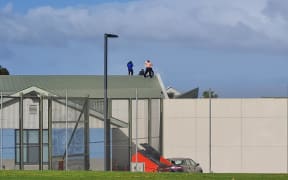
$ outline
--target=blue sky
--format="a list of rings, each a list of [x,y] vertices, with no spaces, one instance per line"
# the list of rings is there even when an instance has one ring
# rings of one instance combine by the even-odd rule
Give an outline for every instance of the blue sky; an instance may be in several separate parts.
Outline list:
[[[90,74],[103,75],[103,33],[118,33],[119,38],[109,40],[109,74],[127,74],[126,63],[131,59],[134,63],[136,73],[143,68],[145,59],[150,59],[154,65],[154,71],[160,74],[166,87],[170,86],[184,92],[199,86],[201,92],[210,88],[223,98],[230,98],[274,96],[287,96],[288,90],[288,75],[287,71],[288,63],[288,0],[245,0],[239,1],[221,0],[83,0],[27,0],[0,0],[0,64],[8,69],[12,75],[22,75],[39,74],[43,75],[66,74]]]

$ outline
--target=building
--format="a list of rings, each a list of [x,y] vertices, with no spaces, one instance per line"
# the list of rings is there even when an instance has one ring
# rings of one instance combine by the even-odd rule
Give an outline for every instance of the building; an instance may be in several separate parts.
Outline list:
[[[146,79],[141,76],[108,76],[109,115],[111,123],[112,170],[130,170],[130,164],[131,156],[140,148],[139,143],[148,143],[160,152],[165,158],[180,157],[189,157],[200,163],[204,172],[253,173],[288,173],[288,98],[265,98],[213,99],[191,98],[195,93],[191,91],[184,93],[185,98],[169,99],[159,75]],[[35,169],[104,170],[104,138],[103,107],[104,83],[103,76],[0,76],[0,164],[3,169]]]
[[[166,90],[167,93],[169,98],[173,99],[174,98],[181,94],[179,91],[172,87],[168,87]]]
[[[185,99],[194,98],[194,99],[199,97],[199,88],[195,88],[186,92],[182,93],[181,93],[175,89],[171,87],[168,87],[166,90],[166,91],[168,98],[173,99]]]
[[[103,106],[104,84],[103,76],[0,76],[1,106],[1,144],[0,161],[2,169],[80,169],[103,170],[104,154],[104,139]],[[163,90],[157,77],[150,79],[146,79],[141,76],[109,76],[108,79],[109,116],[111,121],[112,134],[112,167],[115,169],[129,169],[129,164],[135,143],[135,138],[139,139],[139,142],[148,142],[160,150],[160,127],[161,117],[160,112],[162,104]],[[134,120],[140,120],[138,124]],[[139,129],[131,131],[137,127]],[[140,113],[135,114],[136,111]]]

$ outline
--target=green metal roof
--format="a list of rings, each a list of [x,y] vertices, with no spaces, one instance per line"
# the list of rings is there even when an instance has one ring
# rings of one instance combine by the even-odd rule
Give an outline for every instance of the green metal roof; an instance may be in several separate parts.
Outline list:
[[[10,95],[24,90],[31,87],[36,87],[48,92],[52,95],[61,96],[65,97],[67,89],[67,95],[70,97],[86,97],[89,95],[90,98],[103,98],[104,94],[104,76],[90,75],[0,75],[0,90],[4,95],[10,94]],[[108,97],[116,99],[119,98],[135,98],[137,93],[137,98],[162,98],[162,91],[160,79],[155,76],[152,78],[145,78],[142,76],[135,76],[113,75],[108,77]]]

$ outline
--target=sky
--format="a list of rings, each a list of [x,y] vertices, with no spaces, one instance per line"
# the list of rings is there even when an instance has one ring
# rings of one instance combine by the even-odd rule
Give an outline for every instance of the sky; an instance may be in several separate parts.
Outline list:
[[[126,63],[131,60],[134,64],[135,75],[144,67],[144,61],[148,59],[152,61],[155,73],[159,73],[166,87],[172,87],[183,93],[198,87],[201,93],[210,88],[220,97],[229,98],[287,97],[288,92],[288,35],[288,0],[244,0],[238,1],[222,0],[89,0],[0,0],[0,65],[8,69],[11,75],[103,75],[104,59],[104,33],[119,34],[119,38],[108,39],[108,75],[127,75]]]

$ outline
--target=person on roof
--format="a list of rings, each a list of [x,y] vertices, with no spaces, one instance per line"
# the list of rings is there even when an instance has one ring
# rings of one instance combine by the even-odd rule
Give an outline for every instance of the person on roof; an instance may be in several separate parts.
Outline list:
[[[144,75],[145,79],[147,76],[148,73],[149,75],[149,77],[152,78],[154,74],[152,67],[153,65],[150,60],[146,60],[145,63],[145,69],[146,67]]]
[[[140,70],[138,75],[143,76],[144,76],[145,72],[144,69],[142,69]]]
[[[131,76],[133,76],[133,62],[131,61],[130,60],[127,64],[128,71],[128,75]]]

